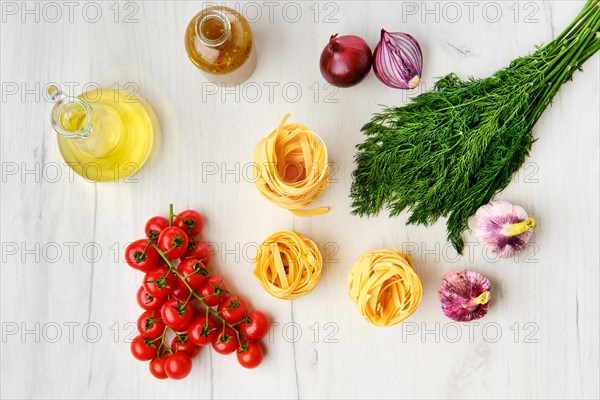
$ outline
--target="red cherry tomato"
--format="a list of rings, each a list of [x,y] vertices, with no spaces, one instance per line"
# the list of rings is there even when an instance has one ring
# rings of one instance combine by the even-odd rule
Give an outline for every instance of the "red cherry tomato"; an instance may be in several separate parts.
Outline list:
[[[193,343],[199,346],[204,346],[212,343],[213,339],[219,335],[219,331],[220,327],[218,323],[212,318],[201,315],[192,320],[188,327],[188,331],[189,339]]]
[[[168,356],[165,361],[164,368],[166,373],[169,378],[179,380],[177,379],[182,379],[189,375],[191,371],[192,367],[192,362],[191,358],[188,353],[182,352],[177,352]]]
[[[208,273],[203,263],[196,259],[190,259],[182,260],[177,268],[178,272],[185,277],[185,279],[189,286],[196,291],[200,289],[204,282]],[[178,280],[181,287],[186,287],[185,283],[178,276]]]
[[[260,344],[255,342],[251,342],[241,348],[237,351],[237,357],[239,364],[246,368],[250,369],[255,368],[260,365],[264,357],[263,350]]]
[[[194,310],[191,303],[184,304],[186,300],[181,300],[177,298],[171,298],[165,302],[161,308],[161,314],[163,322],[169,327],[178,332],[186,331],[194,316]]]
[[[145,338],[141,336],[136,336],[132,341],[130,345],[130,350],[133,356],[137,359],[141,361],[149,361],[156,356],[157,352],[156,348],[151,344],[150,339]]]
[[[165,324],[161,318],[161,316],[157,309],[143,312],[138,319],[137,324],[138,330],[142,336],[146,338],[153,339],[157,338],[162,335],[165,328]]]
[[[171,295],[180,299],[186,299],[189,297],[190,293],[189,289],[187,289],[187,287],[177,284],[175,288],[171,291]]]
[[[244,337],[251,341],[258,341],[262,339],[268,333],[270,325],[269,319],[266,316],[266,315],[259,311],[252,311],[244,318],[242,322],[239,326],[240,332]]]
[[[164,302],[164,298],[156,297],[149,294],[145,289],[143,285],[138,289],[136,297],[138,304],[142,309],[147,310],[155,310],[160,308]]]
[[[240,296],[236,295],[228,295],[218,307],[217,310],[220,314],[221,317],[231,324],[235,324],[242,320],[246,316],[248,309],[247,304],[244,298]]]
[[[153,240],[157,239],[161,231],[169,227],[169,221],[167,218],[160,216],[154,216],[148,220],[145,226],[145,231],[146,237]]]
[[[187,251],[188,245],[188,235],[181,229],[174,226],[170,226],[162,231],[159,236],[157,242],[158,247],[164,252],[169,259],[179,259]]]
[[[179,213],[175,218],[173,224],[174,226],[178,227],[191,236],[197,235],[202,231],[204,224],[201,214],[194,210],[187,210]]]
[[[198,354],[200,347],[192,342],[187,334],[182,334],[182,335],[174,337],[171,346],[172,350],[176,352],[181,351],[188,353],[192,358]]]
[[[198,291],[198,294],[203,297],[206,304],[210,306],[215,306],[219,305],[228,294],[227,286],[224,281],[220,276],[208,276],[202,286]]]
[[[210,245],[204,242],[194,240],[190,240],[188,244],[188,248],[186,252],[182,257],[182,259],[193,258],[199,260],[206,266],[210,261],[212,257],[213,250]]]
[[[213,349],[219,353],[225,355],[230,354],[234,352],[239,349],[239,344],[236,333],[231,328],[227,326],[224,331],[219,333],[213,340],[212,345]]]
[[[148,243],[148,239],[139,239],[128,245],[125,252],[125,258],[128,265],[135,269],[145,272],[155,267],[160,257],[160,256],[154,247]]]
[[[150,361],[149,366],[149,368],[151,373],[155,378],[160,379],[167,379],[168,377],[166,373],[164,365],[165,365],[166,358],[167,357],[164,356],[160,357],[154,358]]]
[[[176,277],[174,273],[170,273],[169,267],[158,267],[146,273],[143,284],[145,290],[149,294],[155,297],[164,298],[176,287],[177,283]]]

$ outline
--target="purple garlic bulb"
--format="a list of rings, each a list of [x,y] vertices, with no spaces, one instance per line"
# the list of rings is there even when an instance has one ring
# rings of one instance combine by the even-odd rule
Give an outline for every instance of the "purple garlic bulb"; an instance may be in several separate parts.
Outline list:
[[[498,255],[502,258],[507,258],[512,256],[517,252],[525,248],[531,236],[533,230],[536,226],[536,220],[528,217],[527,212],[521,207],[502,200],[497,200],[480,207],[476,213],[476,222],[474,230],[474,234],[479,241],[489,245],[491,252]]]
[[[491,297],[491,285],[488,279],[476,272],[463,270],[446,273],[442,284],[438,291],[441,303],[443,313],[449,318],[455,321],[462,322],[471,321],[479,319],[486,315],[488,310],[488,304]]]

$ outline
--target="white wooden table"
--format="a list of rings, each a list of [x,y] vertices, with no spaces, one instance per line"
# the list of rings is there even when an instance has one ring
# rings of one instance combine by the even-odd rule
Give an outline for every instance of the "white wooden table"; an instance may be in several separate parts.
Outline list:
[[[260,62],[250,82],[228,93],[205,81],[186,56],[182,40],[186,23],[204,4],[190,1],[166,2],[26,3],[2,2],[1,49],[2,264],[1,271],[1,397],[7,398],[312,398],[383,397],[406,398],[595,398],[599,397],[599,244],[598,56],[593,57],[560,92],[535,129],[536,141],[530,158],[501,197],[524,206],[539,222],[530,247],[514,259],[500,261],[487,254],[470,235],[465,255],[459,258],[446,242],[443,220],[432,227],[405,226],[406,215],[390,220],[385,214],[369,219],[350,216],[349,193],[355,145],[362,140],[360,128],[381,105],[405,104],[410,93],[387,88],[371,73],[366,81],[354,88],[336,91],[326,86],[318,70],[319,53],[331,34],[358,34],[375,47],[381,28],[412,33],[420,41],[425,57],[424,81],[419,90],[429,90],[437,77],[453,71],[462,76],[484,77],[556,36],[578,12],[583,2],[566,1],[428,2],[232,2],[252,21]],[[129,343],[139,311],[134,298],[142,277],[120,261],[125,244],[141,236],[144,222],[153,214],[165,214],[171,201],[177,209],[197,208],[207,216],[203,239],[216,244],[218,252],[210,268],[274,321],[263,366],[251,371],[240,368],[233,356],[225,357],[204,349],[195,361],[192,375],[184,381],[157,381],[129,354]],[[120,88],[132,83],[153,106],[161,122],[162,136],[150,161],[131,182],[94,184],[72,176],[62,162],[49,121],[50,104],[44,97],[45,86],[54,81],[75,95],[94,84]],[[329,215],[302,219],[275,207],[262,198],[247,177],[255,143],[274,128],[287,111],[323,136],[334,165],[333,182],[317,204],[332,206]],[[419,310],[402,325],[382,330],[365,323],[346,295],[346,272],[364,250],[394,246],[411,252],[425,290]],[[256,245],[272,232],[294,228],[319,243],[326,261],[321,281],[310,295],[293,302],[275,300],[263,291],[252,274]],[[441,312],[436,291],[445,272],[461,268],[475,269],[490,278],[495,288],[489,315],[472,325],[451,323]]]

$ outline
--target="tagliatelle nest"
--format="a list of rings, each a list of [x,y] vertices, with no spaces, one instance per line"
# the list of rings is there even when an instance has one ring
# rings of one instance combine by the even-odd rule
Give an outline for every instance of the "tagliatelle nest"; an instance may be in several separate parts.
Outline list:
[[[258,142],[254,154],[254,173],[257,178],[255,185],[262,195],[277,206],[290,210],[296,216],[308,216],[322,214],[329,211],[328,206],[309,210],[304,209],[319,197],[329,184],[329,172],[327,148],[321,138],[301,123],[284,124],[291,114],[286,114],[277,129]]]
[[[348,282],[349,296],[365,319],[376,326],[385,327],[394,325],[403,321],[416,311],[422,296],[422,288],[420,280],[414,271],[412,261],[408,255],[398,250],[381,249],[366,252],[362,254],[348,274]]]
[[[292,231],[281,231],[270,236],[260,245],[256,259],[256,266],[254,273],[264,290],[275,297],[282,299],[291,300],[305,295],[313,289],[320,279],[323,261],[319,250],[313,241],[299,233]]]

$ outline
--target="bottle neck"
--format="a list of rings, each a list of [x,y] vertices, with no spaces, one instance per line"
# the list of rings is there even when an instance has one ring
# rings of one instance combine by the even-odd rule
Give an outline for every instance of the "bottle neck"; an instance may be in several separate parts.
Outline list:
[[[195,29],[197,38],[205,45],[209,47],[217,47],[228,41],[231,35],[231,23],[227,17],[222,11],[216,10],[210,10],[198,18],[196,22]]]
[[[51,100],[55,103],[51,112],[51,124],[53,128],[58,134],[67,138],[86,138],[92,135],[95,118],[95,113],[91,104],[77,97],[65,96],[57,86],[51,85],[48,89],[48,94]]]
[[[119,143],[123,129],[122,121],[112,108],[99,103],[86,101],[79,97],[64,96],[57,87],[51,87],[48,92],[51,98],[55,103],[51,113],[51,123],[53,128],[60,136],[72,140],[73,145],[80,151],[95,157],[103,156],[114,150]]]
[[[92,133],[94,122],[94,112],[90,104],[78,98],[72,97],[66,97],[64,96],[56,101],[51,113],[51,123],[54,130],[62,136],[69,138],[82,138],[89,137]]]

